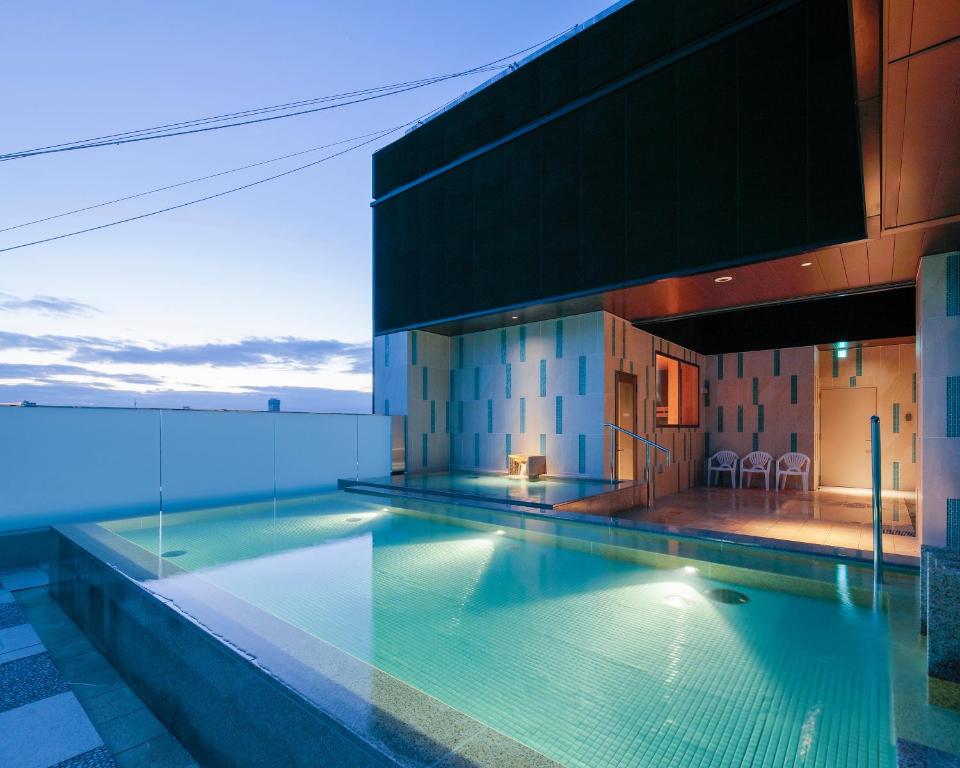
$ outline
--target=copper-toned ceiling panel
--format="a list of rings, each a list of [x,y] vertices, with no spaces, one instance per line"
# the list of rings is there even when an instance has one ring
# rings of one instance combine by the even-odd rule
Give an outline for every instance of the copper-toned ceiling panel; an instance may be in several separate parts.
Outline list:
[[[849,245],[841,246],[841,252],[844,269],[849,287],[862,287],[870,284],[870,279],[866,243],[857,243]]]
[[[881,104],[880,97],[859,102],[859,108],[861,131],[861,144],[865,206],[867,217],[875,217],[881,213],[881,149],[880,130]]]
[[[928,255],[942,253],[957,250],[960,246],[960,223],[955,223],[948,225],[925,230],[922,248],[922,255]]]
[[[899,190],[903,151],[904,123],[908,74],[908,61],[902,61],[887,67],[884,85],[883,144],[883,202],[882,215],[885,226],[890,226],[896,223]]]
[[[816,261],[823,276],[829,291],[843,290],[849,287],[847,281],[840,248],[831,248],[820,251],[815,254]]]
[[[923,238],[923,231],[912,231],[898,234],[893,237],[894,243],[893,281],[915,280]]]
[[[958,36],[960,36],[960,3],[956,0],[916,0],[913,4],[913,15],[910,40],[911,52],[916,52]]]
[[[867,242],[869,276],[871,284],[879,284],[893,281],[894,238],[888,237]]]
[[[886,0],[887,60],[892,61],[907,56],[910,52],[910,46],[914,7],[914,0]]]
[[[885,226],[910,224],[955,212],[952,208],[957,201],[952,199],[940,201],[936,211],[933,206],[934,193],[942,168],[955,164],[960,147],[948,145],[947,141],[957,106],[957,90],[960,83],[960,40],[914,56],[902,64],[909,67],[908,76],[898,203],[895,221],[884,221]]]

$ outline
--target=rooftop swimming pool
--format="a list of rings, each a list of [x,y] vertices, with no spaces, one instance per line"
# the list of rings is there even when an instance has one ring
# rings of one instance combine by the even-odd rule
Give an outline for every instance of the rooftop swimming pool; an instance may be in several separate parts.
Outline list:
[[[549,759],[541,764],[599,768],[657,766],[895,766],[896,707],[909,711],[909,727],[958,727],[960,721],[948,713],[920,713],[913,574],[891,570],[885,601],[875,604],[866,567],[853,563],[444,504],[422,503],[399,509],[339,491],[325,496],[64,527],[60,532],[132,576],[145,588],[282,678],[285,667],[259,648],[293,649],[301,663],[314,664],[304,649],[315,638]],[[376,701],[378,685],[361,684],[362,696]]]

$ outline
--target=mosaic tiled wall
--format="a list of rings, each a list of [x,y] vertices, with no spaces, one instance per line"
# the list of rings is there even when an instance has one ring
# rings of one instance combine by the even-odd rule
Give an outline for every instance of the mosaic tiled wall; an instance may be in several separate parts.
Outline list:
[[[921,541],[924,545],[960,548],[960,252],[922,257],[918,274],[917,329],[918,399],[919,406],[918,455],[921,473],[918,512]]]
[[[654,451],[651,458],[656,458],[655,488],[657,497],[684,490],[703,483],[704,473],[704,397],[700,396],[700,425],[696,427],[679,427],[655,428],[655,353],[661,352],[698,365],[701,372],[701,389],[707,360],[704,356],[641,331],[619,318],[603,312],[604,333],[603,343],[606,362],[604,370],[604,390],[605,394],[604,421],[613,422],[615,415],[615,378],[617,370],[637,375],[638,433],[670,449],[671,460],[668,466],[659,452]],[[610,434],[604,440],[605,461],[609,466]],[[642,463],[644,454],[641,450],[640,457]]]
[[[446,469],[449,465],[450,400],[449,396],[450,342],[448,337],[418,331],[397,333],[379,337],[374,340],[374,412],[386,415],[406,415],[404,442],[405,465],[409,471],[422,471]]]
[[[917,415],[916,346],[911,344],[849,348],[845,357],[840,357],[837,350],[819,353],[818,390],[837,388],[875,388],[877,393],[877,412],[880,417],[882,466],[881,475],[884,489],[910,491],[916,490],[917,464]]]
[[[604,478],[609,472],[609,443],[602,424],[613,417],[613,375],[619,366],[638,373],[638,401],[646,405],[639,419],[649,419],[643,433],[671,447],[676,460],[658,476],[657,495],[697,483],[702,473],[702,437],[697,429],[669,429],[653,431],[653,357],[654,347],[702,365],[703,357],[653,337],[608,314],[597,312],[555,320],[523,324],[450,338],[418,331],[379,336],[374,343],[374,412],[407,416],[406,455],[409,472],[457,468],[503,471],[508,453],[546,454],[548,474]]]
[[[741,457],[754,450],[766,451],[776,458],[788,452],[797,451],[808,455],[813,463],[811,483],[816,485],[816,350],[814,346],[712,355],[707,357],[706,378],[709,392],[707,396],[705,441],[710,455],[719,450],[733,450]]]

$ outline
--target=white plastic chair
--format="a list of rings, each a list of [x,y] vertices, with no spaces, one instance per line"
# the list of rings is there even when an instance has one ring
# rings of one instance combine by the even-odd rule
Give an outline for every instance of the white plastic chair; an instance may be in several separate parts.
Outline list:
[[[783,455],[778,459],[776,467],[776,483],[778,491],[781,487],[781,478],[783,478],[782,486],[785,490],[787,481],[790,476],[797,476],[802,477],[802,486],[805,493],[809,488],[809,484],[810,458],[805,454],[794,452],[790,452]]]
[[[746,475],[751,475],[758,474],[762,475],[765,483],[765,489],[769,491],[770,470],[773,463],[773,458],[771,454],[761,451],[754,451],[749,453],[740,460],[740,487],[743,488]],[[749,487],[749,478],[747,481],[747,487]]]
[[[707,467],[708,469],[708,487],[712,485],[713,473],[730,473],[732,489],[736,487],[736,474],[739,457],[735,452],[727,450],[723,450],[715,453],[709,458]]]

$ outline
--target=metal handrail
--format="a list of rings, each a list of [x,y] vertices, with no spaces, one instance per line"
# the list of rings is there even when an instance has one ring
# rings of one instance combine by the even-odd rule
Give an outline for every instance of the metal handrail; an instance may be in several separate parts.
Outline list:
[[[607,422],[602,425],[624,434],[643,444],[645,449],[644,481],[646,485],[647,499],[647,506],[652,508],[655,497],[654,485],[655,481],[655,473],[650,472],[650,448],[664,452],[666,459],[666,464],[670,464],[670,449],[633,432],[611,423]],[[611,482],[616,482],[616,438],[611,440],[610,463],[610,476]]]
[[[873,522],[873,548],[874,586],[879,587],[883,581],[882,521],[881,476],[881,446],[880,441],[879,418],[876,414],[871,419],[872,504]]]

